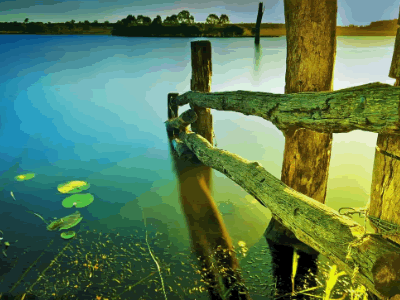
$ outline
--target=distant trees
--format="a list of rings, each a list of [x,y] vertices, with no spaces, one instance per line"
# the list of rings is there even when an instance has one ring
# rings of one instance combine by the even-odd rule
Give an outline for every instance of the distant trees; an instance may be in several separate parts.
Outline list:
[[[83,30],[89,30],[90,28],[90,22],[87,20],[85,20],[83,24]]]
[[[210,14],[206,19],[206,24],[211,24],[215,25],[219,23],[219,17],[215,14]]]
[[[47,30],[48,32],[47,26],[41,22],[34,22],[36,23],[31,22],[31,23],[26,24],[26,28],[25,33],[33,34],[38,33],[45,33]]]
[[[75,21],[73,20],[71,21],[69,21],[65,22],[65,24],[69,30],[73,30],[75,27],[74,25]]]
[[[148,16],[139,15],[136,20],[137,20],[137,23],[141,25],[150,25],[152,21],[151,22],[151,18],[147,17]]]
[[[230,23],[229,17],[225,14],[221,14],[221,15],[219,19],[220,24],[226,24]]]
[[[134,16],[131,14],[124,18],[112,24],[108,21],[100,22],[97,19],[92,22],[87,20],[78,22],[73,19],[64,23],[60,22],[53,23],[49,22],[45,23],[39,22],[29,22],[29,18],[25,18],[23,22],[0,22],[2,31],[8,31],[26,33],[50,33],[54,34],[83,33],[97,33],[106,32],[112,28],[112,34],[118,35],[137,36],[222,36],[223,26],[211,26],[231,23],[229,17],[223,14],[219,17],[215,14],[210,14],[207,18],[206,23],[196,23],[193,15],[187,10],[183,10],[178,13],[167,17],[163,20],[159,14],[152,20],[150,17],[142,15]],[[238,34],[234,33],[227,32],[227,34]],[[98,30],[101,28],[105,30]]]
[[[173,25],[178,25],[179,23],[177,16],[178,15],[172,14],[174,15],[169,16],[168,15],[164,21],[164,24]]]
[[[232,37],[239,36],[243,35],[244,31],[244,29],[236,25],[226,27],[223,31],[223,36]]]
[[[207,24],[201,23],[196,24],[194,18],[188,10],[182,10],[180,13],[167,16],[163,21],[160,15],[157,15],[152,21],[148,16],[139,15],[135,18],[133,15],[129,15],[125,18],[116,22],[113,26],[112,35],[129,36],[208,36],[237,36],[243,34],[243,29],[239,27],[231,27],[224,32],[222,26],[207,26],[205,24],[214,25],[222,25],[230,23],[229,17],[225,14],[223,14],[219,17],[215,14],[210,14],[207,18],[206,23]]]
[[[179,13],[177,16],[178,22],[182,24],[193,24],[194,22],[194,17],[186,10],[184,10],[180,12]]]
[[[151,24],[153,26],[160,26],[162,25],[162,21],[161,16],[157,15],[156,19],[155,17]]]
[[[225,14],[221,14],[221,16],[219,17],[215,14],[211,14],[207,17],[206,22],[206,24],[211,24],[215,25],[220,24],[226,24],[230,23],[229,17]]]

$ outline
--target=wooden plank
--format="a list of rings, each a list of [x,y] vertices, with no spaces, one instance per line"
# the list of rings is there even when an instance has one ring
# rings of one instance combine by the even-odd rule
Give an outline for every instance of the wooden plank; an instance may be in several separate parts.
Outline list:
[[[357,130],[361,130],[385,134],[400,135],[400,110],[399,106],[400,92],[400,87],[396,87],[386,84],[377,82],[330,92],[279,94],[260,92],[241,91],[206,93],[199,93],[190,91],[178,96],[175,102],[180,106],[188,103],[202,107],[225,111],[233,111],[249,115],[258,116],[273,123],[279,129],[284,132],[301,128],[328,133],[342,133]]]
[[[227,151],[215,148],[204,138],[188,130],[180,133],[179,140],[185,143],[200,161],[225,175],[239,185],[262,204],[270,209],[273,217],[295,234],[296,238],[324,255],[339,267],[349,274],[354,276],[356,282],[363,284],[371,291],[381,298],[389,297],[391,295],[379,286],[375,286],[374,278],[377,279],[382,272],[386,272],[387,280],[386,284],[400,286],[400,277],[396,275],[398,270],[387,265],[388,257],[393,261],[398,261],[400,257],[400,246],[377,235],[364,235],[364,227],[348,217],[339,214],[333,209],[313,199],[294,190],[272,175],[257,162],[248,160]],[[167,127],[172,124],[166,122]]]

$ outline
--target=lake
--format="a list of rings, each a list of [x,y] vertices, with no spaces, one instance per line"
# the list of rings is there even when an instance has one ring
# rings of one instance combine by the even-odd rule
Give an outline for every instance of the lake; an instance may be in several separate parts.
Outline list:
[[[58,232],[47,231],[44,222],[29,211],[39,214],[46,220],[63,217],[76,211],[62,207],[61,203],[65,196],[58,193],[57,186],[68,181],[81,180],[89,182],[91,186],[88,192],[95,196],[93,203],[79,210],[84,218],[80,226],[88,230],[117,233],[126,236],[144,231],[143,215],[146,220],[147,230],[154,235],[157,231],[178,250],[188,249],[190,242],[179,202],[175,176],[172,171],[164,122],[167,118],[167,95],[172,92],[183,93],[190,90],[191,66],[190,41],[210,39],[212,47],[212,92],[243,90],[284,94],[286,54],[286,38],[261,38],[261,52],[256,52],[253,38],[136,38],[105,36],[2,35],[0,52],[6,63],[0,66],[1,87],[0,118],[0,176],[1,196],[0,226],[4,239],[11,243],[6,260],[22,251],[36,253],[31,259],[38,256],[50,240],[55,239],[55,245],[65,245]],[[326,204],[335,209],[345,206],[358,207],[365,206],[369,198],[377,134],[357,130],[350,133],[334,134]],[[217,147],[237,154],[249,160],[257,161],[269,172],[280,179],[284,147],[284,136],[273,124],[259,117],[244,116],[238,113],[212,110]],[[395,37],[338,37],[333,90],[379,81],[383,83],[394,84],[395,80],[388,77]],[[214,171],[214,197],[219,206],[235,245],[244,240],[251,251],[253,246],[266,244],[263,234],[271,217],[270,213],[240,187],[218,171]],[[21,182],[14,181],[14,177],[25,173],[36,173],[33,179]],[[15,283],[15,277],[3,278],[0,292]],[[188,104],[179,111],[189,109]],[[353,217],[362,224],[362,219]],[[10,196],[12,190],[16,200]]]

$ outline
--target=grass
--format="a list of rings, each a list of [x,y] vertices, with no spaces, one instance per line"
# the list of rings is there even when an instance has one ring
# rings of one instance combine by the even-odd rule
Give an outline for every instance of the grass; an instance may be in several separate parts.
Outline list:
[[[26,292],[17,294],[16,300],[25,300],[28,293],[36,295],[41,299],[80,299],[84,295],[92,294],[94,299],[155,299],[207,299],[208,295],[204,284],[201,280],[201,271],[197,266],[197,262],[189,252],[178,252],[174,249],[167,251],[169,243],[167,239],[162,239],[163,235],[156,233],[145,232],[144,237],[135,236],[125,237],[118,234],[104,233],[93,231],[80,232],[76,237],[65,243],[61,250],[48,265],[30,269],[36,276],[27,276],[28,281],[24,282],[25,273],[15,285],[21,284]],[[292,279],[292,292],[287,295],[271,295],[274,291],[270,275],[270,266],[267,260],[269,250],[266,245],[261,251],[250,251],[241,257],[238,250],[242,272],[251,296],[255,295],[262,296],[266,299],[279,299],[285,296],[307,295],[311,298],[327,300],[337,299],[366,300],[367,295],[366,290],[363,286],[353,286],[349,277],[343,272],[337,272],[337,267],[326,264],[321,267],[316,286],[295,287]],[[259,258],[259,264],[248,263]],[[292,271],[292,278],[296,272],[295,266]],[[257,271],[261,274],[257,282]],[[348,277],[346,281],[340,279]]]

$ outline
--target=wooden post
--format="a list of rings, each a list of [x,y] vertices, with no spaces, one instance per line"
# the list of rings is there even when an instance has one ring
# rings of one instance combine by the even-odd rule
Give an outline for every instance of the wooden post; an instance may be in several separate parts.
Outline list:
[[[191,89],[192,91],[207,92],[211,92],[211,78],[212,74],[211,51],[211,45],[210,41],[195,41],[191,43],[191,60],[192,68]],[[202,108],[194,105],[194,109],[198,117],[197,121],[191,125],[192,131],[204,137],[213,145],[213,121],[210,109],[208,108]],[[211,187],[211,182],[212,170],[210,167],[207,172],[206,181],[210,189]]]
[[[393,135],[378,134],[377,143],[378,148],[375,152],[375,157],[372,180],[371,193],[368,215],[400,226],[400,161],[381,152],[378,149],[385,151],[390,154],[400,156],[400,137]],[[389,77],[397,79],[394,86],[400,86],[400,28],[398,28],[395,43]],[[396,235],[384,235],[384,237],[390,239],[400,245],[400,234]],[[371,226],[378,232],[382,233],[382,230],[377,227],[370,220]]]
[[[318,1],[310,0],[285,0],[284,3],[287,45],[286,76],[285,93],[332,91],[333,70],[336,51],[336,32],[337,0],[322,0]],[[285,146],[281,180],[290,187],[322,203],[325,201],[332,142],[332,134],[319,133],[305,129],[285,131]],[[264,234],[273,254],[274,264],[279,264],[281,259],[286,262],[284,271],[278,268],[274,271],[278,280],[277,287],[279,292],[291,292],[290,274],[292,269],[287,262],[292,261],[294,247],[301,250],[296,278],[296,286],[303,284],[304,276],[310,268],[314,274],[317,270],[316,260],[318,253],[308,246],[297,239],[295,235],[273,218]]]
[[[263,7],[263,3],[261,2],[260,1],[259,5],[257,18],[255,32],[255,44],[258,45],[259,45],[260,41],[260,30],[261,22],[264,11]]]
[[[191,238],[193,249],[199,260],[202,278],[207,285],[210,298],[215,300],[230,299],[247,300],[251,299],[242,280],[237,259],[233,250],[233,245],[217,206],[210,193],[212,168],[203,164],[197,165],[190,161],[183,161],[174,156],[174,161],[179,181],[181,206],[186,218]],[[210,92],[212,71],[211,62],[211,44],[208,40],[191,42],[191,55],[192,67],[191,90],[201,92]],[[179,120],[175,119],[172,123],[177,123],[180,130],[190,123],[192,131],[200,135],[212,144],[213,138],[213,131],[212,116],[209,108],[203,108],[193,105],[192,110],[185,114]],[[168,117],[178,117],[178,106],[173,100],[179,94],[168,94]],[[168,135],[170,139],[174,137],[174,132],[167,128]],[[218,278],[220,278],[226,291],[222,291]],[[170,140],[170,148],[172,153],[172,144]]]
[[[397,159],[383,153],[379,149],[384,151],[389,154],[400,156],[400,137],[393,135],[378,134],[373,171],[371,189],[371,193],[367,217],[377,218],[368,220],[375,231],[381,233],[383,237],[391,240],[400,245],[400,233],[392,235],[391,234],[385,235],[381,228],[377,226],[376,221],[386,221],[396,225],[400,226],[400,161]],[[399,280],[400,276],[400,260],[393,262],[388,259],[382,260],[382,264],[375,267],[380,269],[380,275],[373,279],[378,287],[380,287],[385,291],[389,291],[391,297],[395,297],[396,294],[400,299],[400,289],[397,285],[394,280]],[[389,76],[396,79],[394,86],[400,86],[400,28],[398,28],[395,43]],[[400,25],[400,9],[399,14],[398,25]]]

